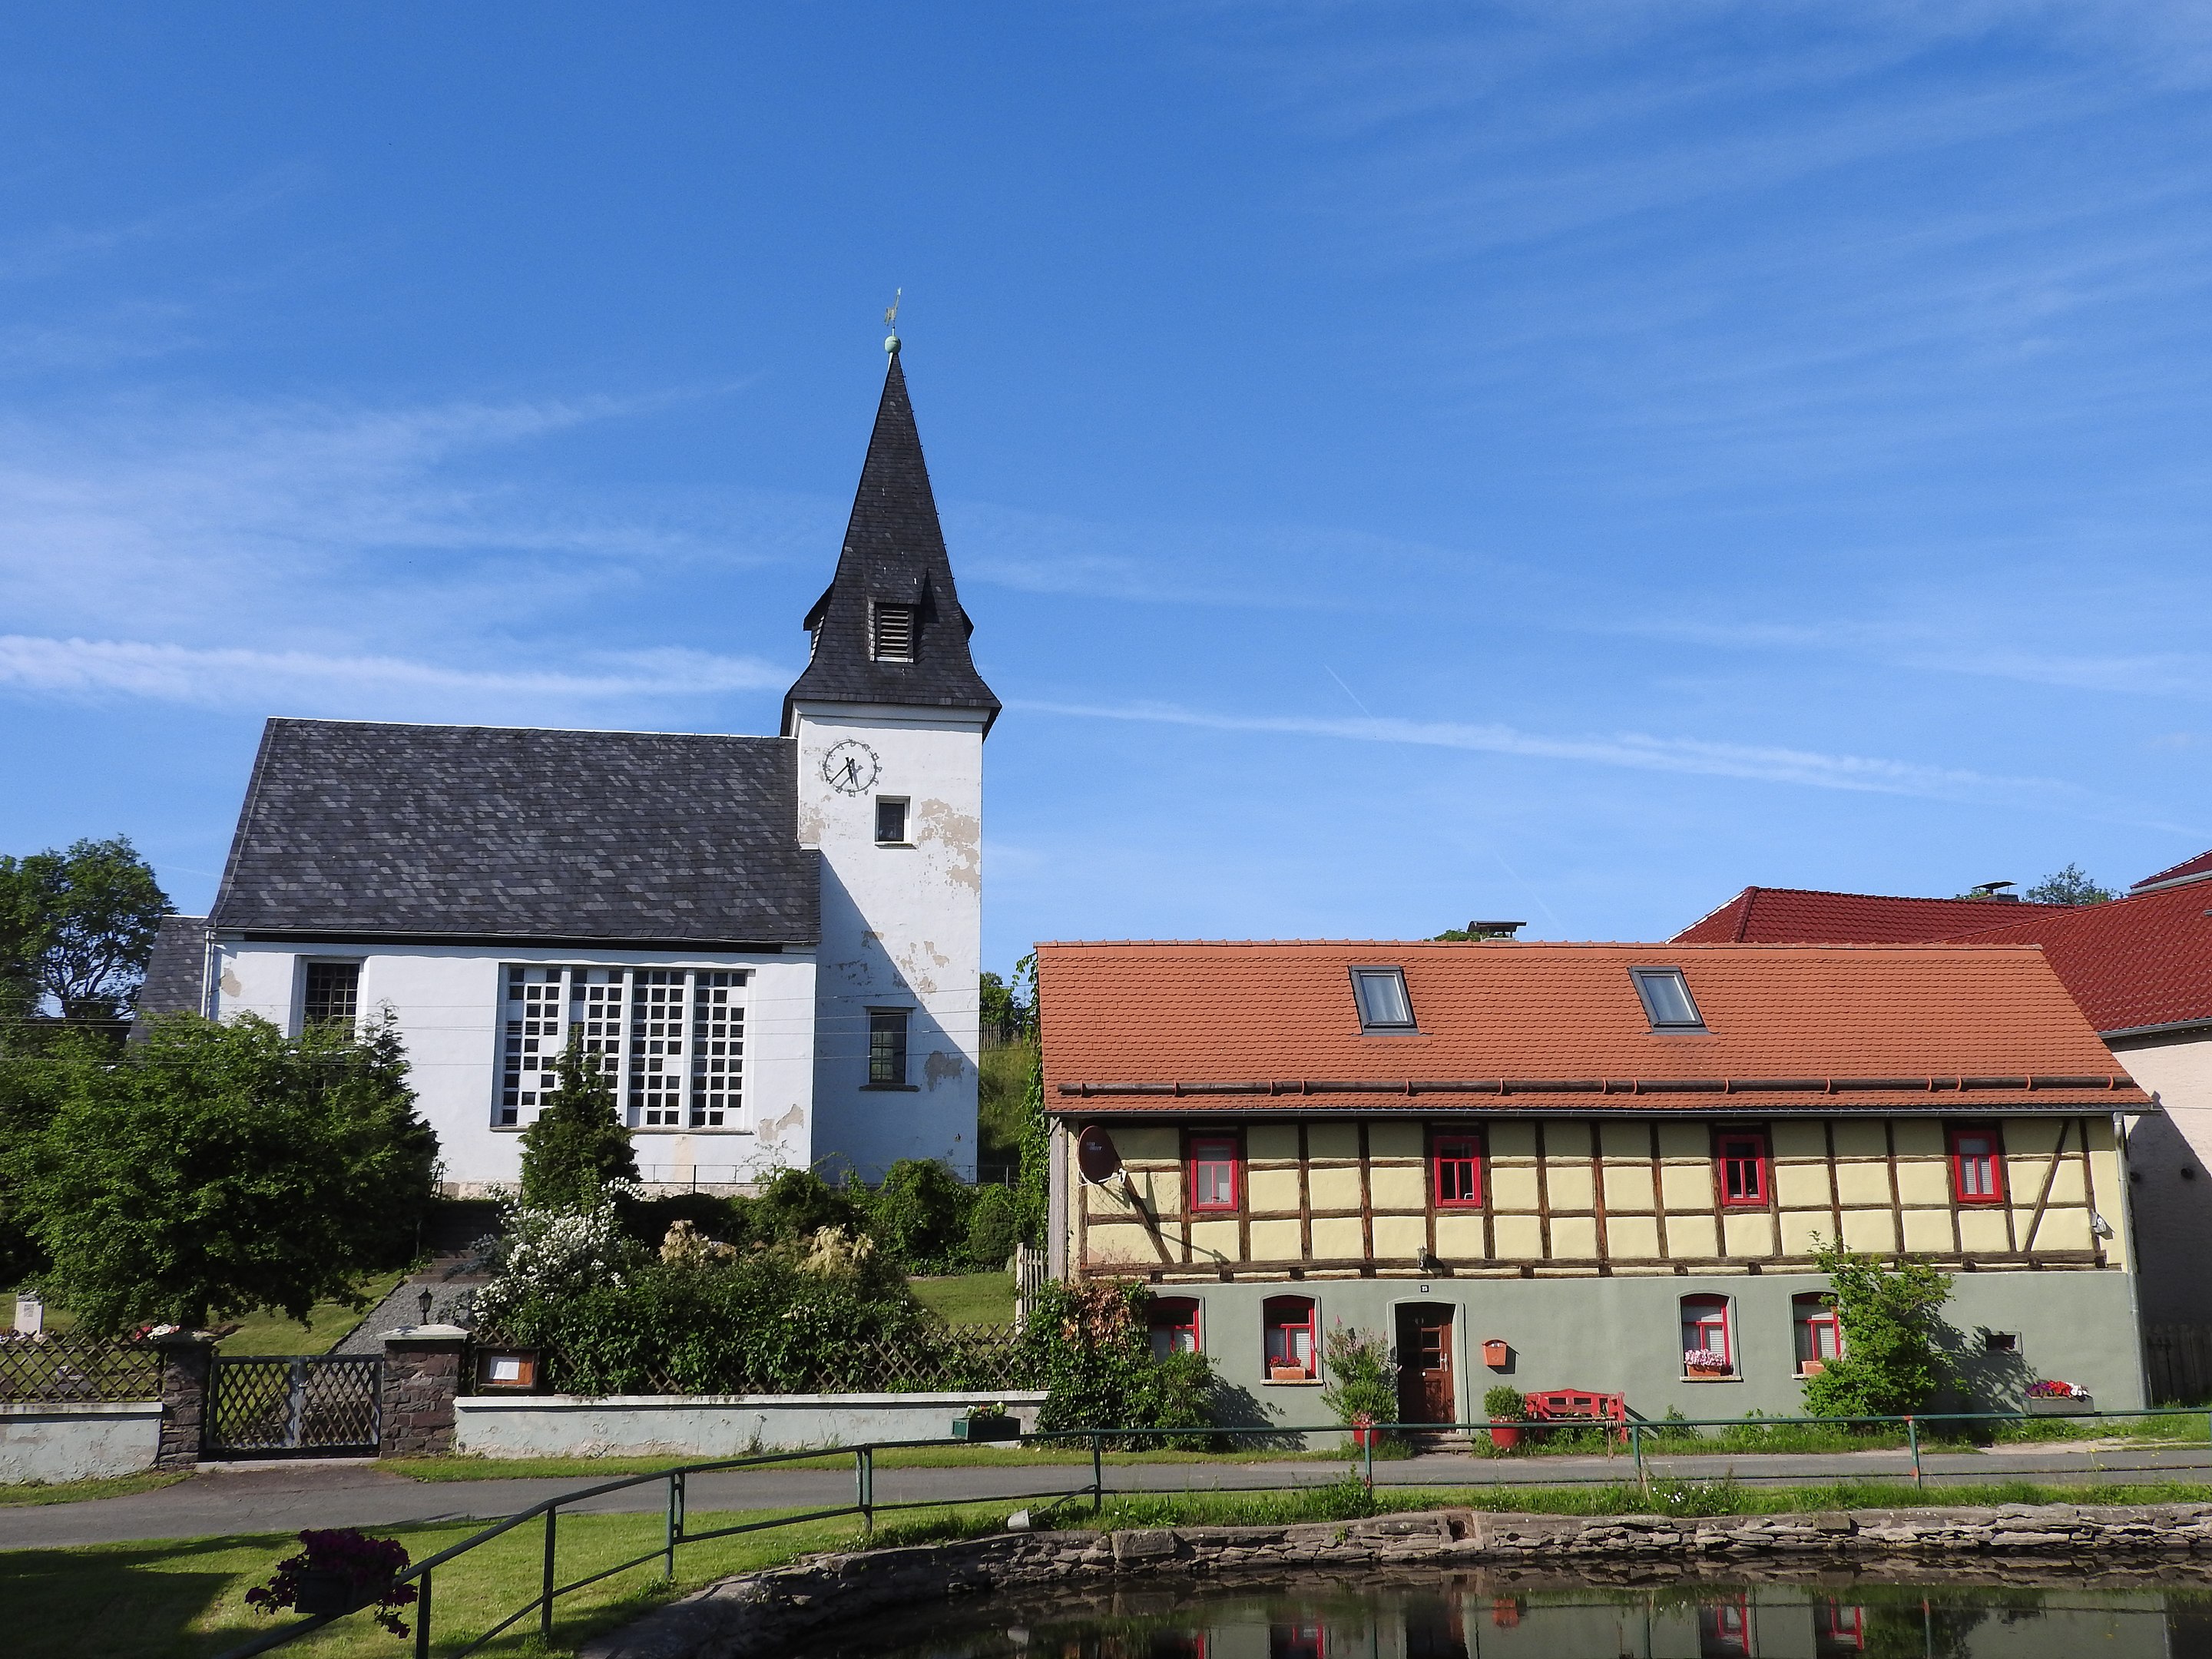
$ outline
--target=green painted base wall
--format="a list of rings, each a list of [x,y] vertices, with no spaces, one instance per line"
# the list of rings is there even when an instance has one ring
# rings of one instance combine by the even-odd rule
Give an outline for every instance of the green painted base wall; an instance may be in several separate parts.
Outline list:
[[[1250,1394],[1271,1423],[1316,1427],[1332,1421],[1315,1385],[1268,1383],[1262,1370],[1262,1303],[1273,1295],[1311,1296],[1323,1334],[1340,1325],[1395,1334],[1395,1309],[1413,1303],[1454,1308],[1455,1370],[1462,1421],[1480,1417],[1482,1392],[1500,1382],[1526,1392],[1571,1386],[1625,1394],[1632,1411],[1656,1419],[1673,1409],[1691,1419],[1802,1414],[1803,1387],[1795,1375],[1792,1297],[1826,1288],[1823,1275],[1478,1280],[1340,1280],[1158,1286],[1158,1293],[1199,1299],[1202,1346],[1225,1383]],[[1945,1316],[1964,1335],[1976,1408],[2012,1407],[2027,1381],[2054,1376],[2090,1389],[2101,1409],[2136,1409],[2148,1403],[2130,1276],[2115,1271],[1958,1274]],[[1681,1376],[1679,1300],[1705,1292],[1731,1297],[1739,1381],[1698,1382]],[[1482,1364],[1481,1343],[1496,1336],[1511,1345],[1510,1369],[1496,1372]],[[1984,1354],[1984,1331],[2016,1334],[2017,1355]]]

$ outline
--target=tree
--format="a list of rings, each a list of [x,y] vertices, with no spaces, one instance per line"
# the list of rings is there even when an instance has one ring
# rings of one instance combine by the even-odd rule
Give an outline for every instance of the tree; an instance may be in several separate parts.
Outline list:
[[[2118,897],[2118,893],[2098,884],[2075,863],[2070,861],[2060,870],[2047,875],[2025,892],[2024,898],[2030,902],[2074,905],[2084,905],[2107,902]]]
[[[1845,1251],[1839,1239],[1825,1243],[1814,1237],[1818,1265],[1832,1279],[1826,1302],[1836,1310],[1842,1337],[1842,1354],[1805,1383],[1805,1406],[1811,1415],[1843,1417],[1899,1415],[1922,1411],[1954,1372],[1941,1346],[1947,1330],[1938,1312],[1951,1293],[1951,1278],[1924,1261],[1900,1258],[1894,1267],[1885,1267],[1877,1256]]]
[[[580,1030],[573,1027],[556,1067],[556,1087],[544,1098],[538,1116],[522,1133],[521,1202],[532,1208],[556,1209],[592,1204],[611,1181],[636,1181],[639,1173],[630,1133],[619,1119],[611,1085],[599,1055],[586,1053]]]
[[[181,1014],[154,1021],[148,1042],[121,1057],[85,1043],[43,1058],[58,1102],[40,1131],[15,1153],[9,1171],[30,1232],[51,1261],[43,1285],[92,1329],[112,1333],[156,1320],[199,1328],[217,1318],[270,1306],[302,1321],[317,1300],[358,1301],[359,1276],[407,1260],[433,1190],[437,1139],[416,1113],[398,1037],[388,1021],[355,1038],[328,1030],[295,1038],[251,1016],[225,1025]]]
[[[39,1000],[51,998],[65,1019],[122,1019],[142,980],[162,917],[173,909],[150,868],[125,836],[103,841],[80,840],[61,851],[51,849],[20,859],[0,855],[0,1001],[16,1005],[0,1012],[21,1017],[35,1012]]]

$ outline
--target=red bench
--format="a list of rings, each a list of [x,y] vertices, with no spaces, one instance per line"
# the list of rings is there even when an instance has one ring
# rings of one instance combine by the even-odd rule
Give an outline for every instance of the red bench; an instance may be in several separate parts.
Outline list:
[[[1624,1395],[1570,1388],[1531,1393],[1523,1397],[1529,1422],[1537,1423],[1594,1422],[1607,1426],[1611,1433],[1626,1440],[1628,1415]]]

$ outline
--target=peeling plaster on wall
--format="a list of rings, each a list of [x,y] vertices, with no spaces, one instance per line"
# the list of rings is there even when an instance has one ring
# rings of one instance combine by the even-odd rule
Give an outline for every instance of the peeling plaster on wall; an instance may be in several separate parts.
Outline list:
[[[966,1075],[968,1069],[964,1058],[957,1053],[947,1053],[942,1050],[933,1050],[927,1056],[924,1068],[926,1085],[933,1091],[942,1083],[957,1081]]]
[[[243,987],[234,970],[232,963],[226,961],[220,977],[220,988],[224,996],[237,997],[243,994]]]
[[[981,896],[981,823],[977,817],[959,811],[943,800],[927,799],[921,803],[916,813],[920,840],[941,844],[949,856],[945,871],[945,878]]]
[[[823,837],[824,820],[823,811],[818,804],[806,803],[802,805],[797,818],[797,838],[802,847],[818,848]]]
[[[780,1155],[784,1152],[787,1138],[804,1130],[806,1115],[803,1107],[793,1103],[780,1118],[762,1121],[757,1127],[757,1138],[763,1152]]]

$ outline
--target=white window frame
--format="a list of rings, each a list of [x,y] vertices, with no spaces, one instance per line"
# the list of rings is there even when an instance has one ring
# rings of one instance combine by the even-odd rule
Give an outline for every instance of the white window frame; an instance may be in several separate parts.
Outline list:
[[[587,1051],[600,1055],[623,1121],[635,1133],[751,1134],[744,1108],[751,969],[665,964],[500,963],[491,1124],[495,1130],[520,1130],[537,1115],[571,1031],[580,1029]]]

